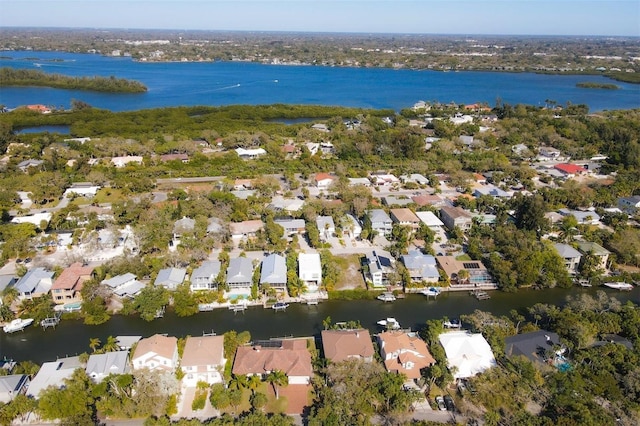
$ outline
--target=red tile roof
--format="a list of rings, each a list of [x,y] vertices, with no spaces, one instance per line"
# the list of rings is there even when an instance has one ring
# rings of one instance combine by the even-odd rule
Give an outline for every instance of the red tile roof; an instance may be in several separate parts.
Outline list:
[[[283,371],[288,376],[306,376],[310,377],[312,373],[311,356],[307,348],[307,344],[306,340],[284,340],[281,347],[244,346],[238,347],[232,369],[233,374],[265,374],[277,370]]]
[[[333,180],[335,179],[335,176],[333,176],[327,173],[317,173],[315,176],[315,181],[318,182],[322,180],[328,179]]]
[[[554,168],[564,173],[569,174],[576,174],[586,172],[586,169],[581,166],[574,164],[564,163],[560,163],[562,164],[555,164]]]
[[[81,263],[78,262],[71,265],[63,271],[53,284],[51,290],[64,289],[68,290],[75,289],[79,291],[82,287],[82,283],[90,278],[90,277],[93,272],[94,268],[90,266],[85,266]]]

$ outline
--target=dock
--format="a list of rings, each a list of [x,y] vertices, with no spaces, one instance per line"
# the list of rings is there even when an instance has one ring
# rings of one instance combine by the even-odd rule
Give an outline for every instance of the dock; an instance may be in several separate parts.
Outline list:
[[[475,291],[469,292],[478,300],[486,300],[491,298],[491,297],[488,293],[484,291],[477,290]]]
[[[247,305],[243,303],[239,304],[233,304],[229,305],[229,310],[233,311],[235,315],[235,313],[240,312],[245,313],[243,312],[247,309]]]
[[[49,317],[42,320],[41,320],[40,324],[45,330],[50,327],[55,328],[58,324],[60,322],[61,316],[61,312],[56,312],[54,316],[55,317]]]
[[[310,299],[306,299],[306,304],[309,305],[318,305],[319,303],[319,299],[317,298],[308,298]]]

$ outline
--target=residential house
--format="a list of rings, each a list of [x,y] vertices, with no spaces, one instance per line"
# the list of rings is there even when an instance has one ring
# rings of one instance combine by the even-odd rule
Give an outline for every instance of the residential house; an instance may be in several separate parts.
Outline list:
[[[398,330],[382,332],[378,336],[381,357],[388,372],[392,372],[403,374],[409,379],[415,380],[421,378],[421,370],[433,365],[437,362],[430,353],[424,341],[418,337],[416,333],[409,333]]]
[[[264,223],[260,220],[249,220],[247,221],[230,223],[230,230],[232,238],[236,240],[243,239],[247,239],[255,237],[257,232],[263,229]]]
[[[567,216],[571,216],[575,217],[579,224],[590,224],[594,225],[599,223],[600,217],[596,212],[592,211],[584,211],[565,209],[561,209],[557,212],[565,217]]]
[[[236,290],[250,290],[252,283],[253,265],[251,259],[244,257],[237,258],[234,258],[230,260],[227,270],[226,282],[231,291]]]
[[[233,190],[237,191],[242,190],[249,190],[254,188],[253,180],[251,179],[237,179],[234,181]]]
[[[348,178],[349,184],[351,186],[360,186],[371,187],[371,181],[367,178]]]
[[[161,161],[165,163],[171,161],[178,161],[182,163],[188,163],[189,161],[189,155],[185,153],[173,153],[171,154],[164,154],[160,156],[160,161]]]
[[[561,157],[561,152],[553,147],[542,146],[537,149],[539,150],[538,151],[539,155],[545,159],[553,159],[551,160],[557,159]]]
[[[449,367],[453,371],[453,375],[455,379],[472,377],[490,368],[496,366],[496,361],[490,346],[484,337],[479,333],[473,334],[467,331],[452,331],[440,335],[439,339],[445,351]]]
[[[221,267],[221,262],[217,260],[207,261],[202,263],[202,265],[193,271],[190,278],[191,286],[190,285],[191,291],[204,290],[212,290],[217,289],[216,280],[220,273]]]
[[[394,195],[387,195],[382,198],[384,205],[389,206],[399,206],[397,207],[407,206],[413,204],[413,200],[407,196],[401,195],[402,196]]]
[[[241,346],[237,348],[232,370],[234,375],[256,375],[263,377],[274,371],[281,371],[287,374],[289,385],[303,384],[308,386],[313,372],[310,353],[307,348],[307,340],[303,339],[293,340],[270,340],[268,345],[255,344],[254,346]]]
[[[470,229],[472,225],[472,217],[470,213],[460,207],[451,207],[445,206],[440,209],[440,217],[445,226],[450,230],[452,230],[457,227],[464,231]]]
[[[12,275],[0,275],[0,295],[5,293],[2,293],[6,290],[4,289],[14,286],[18,279],[16,276]],[[0,306],[3,304],[2,297],[0,297]]]
[[[122,168],[130,164],[142,164],[143,162],[143,157],[141,156],[121,156],[119,157],[112,157],[111,159],[111,163],[117,168]]]
[[[315,185],[318,189],[325,190],[329,189],[330,187],[337,178],[327,173],[317,173],[314,178],[315,184]]]
[[[196,387],[199,382],[204,382],[210,385],[217,383],[223,383],[223,373],[226,360],[224,357],[224,336],[214,336],[187,337],[180,365],[180,367],[184,374],[183,381],[183,385],[190,387]]]
[[[192,234],[195,229],[195,219],[190,218],[183,216],[183,218],[178,220],[174,223],[173,232],[173,237],[169,247],[174,250],[180,244],[182,236],[186,234]]]
[[[63,195],[63,198],[68,198],[74,194],[78,196],[89,198],[94,197],[101,188],[99,185],[95,185],[90,182],[76,182],[66,189]]]
[[[412,202],[421,207],[424,206],[442,207],[446,205],[445,200],[441,197],[437,195],[432,195],[427,194],[423,195],[411,196]]]
[[[623,211],[629,214],[637,214],[640,210],[640,195],[634,195],[634,196],[618,198],[618,207]]]
[[[343,217],[342,224],[342,228],[344,234],[356,239],[359,238],[362,232],[362,227],[360,223],[356,217],[351,214],[347,214]]]
[[[129,352],[125,350],[119,351],[108,352],[101,354],[90,354],[85,370],[88,376],[98,383],[111,374],[121,375],[122,374],[128,374],[130,370],[129,361]]]
[[[178,353],[177,338],[166,336],[160,334],[156,334],[150,337],[142,339],[138,342],[132,357],[132,365],[134,370],[146,369],[153,370],[158,370],[166,372],[173,372],[177,366],[178,360]]]
[[[306,231],[306,225],[304,219],[276,219],[275,223],[281,226],[284,230],[286,236],[290,236],[300,234],[304,234]]]
[[[391,235],[393,222],[391,218],[384,210],[380,209],[373,209],[368,212],[368,218],[370,221],[372,230],[376,232],[380,235],[387,236]]]
[[[414,183],[419,185],[423,185],[425,186],[429,184],[429,179],[421,174],[417,174],[415,173],[413,174],[406,175],[402,175],[400,176],[400,180],[403,184],[410,183]]]
[[[484,195],[489,196],[496,198],[503,198],[505,199],[513,197],[513,192],[505,191],[491,184],[487,184],[474,188],[473,195],[478,198]]]
[[[274,196],[271,201],[270,206],[273,210],[277,212],[282,211],[289,213],[298,212],[302,208],[304,204],[304,200],[297,198],[285,198],[281,196]]]
[[[572,178],[581,175],[586,174],[587,170],[583,167],[579,165],[567,163],[560,163],[553,166],[555,170],[559,171],[567,178]]]
[[[41,160],[29,159],[27,159],[17,164],[17,168],[23,172],[26,173],[30,167],[39,167],[45,162]]]
[[[357,329],[353,330],[323,330],[321,333],[322,344],[325,358],[330,361],[336,363],[351,359],[355,359],[369,362],[373,362],[374,349],[369,330],[365,329]]]
[[[52,213],[48,212],[42,213],[35,213],[30,215],[22,216],[16,216],[12,218],[11,222],[19,224],[24,223],[30,223],[37,227],[42,229],[46,228],[52,217]]]
[[[335,234],[335,224],[332,216],[316,216],[316,225],[320,234],[321,239],[326,241]]]
[[[304,282],[308,290],[312,292],[318,290],[322,283],[322,270],[320,254],[316,253],[299,253],[298,257],[299,279]]]
[[[412,250],[406,255],[402,255],[401,260],[407,269],[413,281],[418,282],[437,283],[440,278],[440,274],[437,268],[437,263],[434,256],[424,254],[418,250]]]
[[[235,149],[235,151],[240,158],[243,159],[255,159],[260,157],[264,155],[266,155],[267,151],[262,148],[250,149],[239,148]]]
[[[386,173],[375,173],[370,176],[371,180],[372,179],[375,186],[390,186],[397,185],[401,182],[395,175]]]
[[[419,218],[421,222],[434,232],[438,232],[443,231],[444,224],[433,212],[429,211],[419,211],[414,214]]]
[[[547,359],[553,358],[557,349],[560,345],[559,336],[555,333],[544,330],[535,331],[511,336],[505,338],[505,355],[508,357],[521,356],[525,357],[535,364],[545,364]]]
[[[260,283],[261,287],[268,286],[282,292],[286,292],[287,288],[287,270],[286,261],[283,256],[276,254],[271,254],[264,259],[262,263],[261,270]]]
[[[394,260],[392,256],[387,252],[379,250],[375,250],[366,255],[366,262],[368,266],[368,272],[365,278],[372,283],[373,288],[381,288],[387,286],[389,283],[388,276],[395,271]]]
[[[182,268],[166,268],[160,270],[154,282],[155,286],[162,286],[170,290],[176,290],[178,286],[184,282],[186,274],[186,269]]]
[[[494,289],[495,285],[491,276],[482,262],[474,260],[458,260],[453,256],[436,256],[436,260],[439,266],[443,271],[445,276],[449,279],[452,287],[464,285],[476,287],[490,287]],[[462,270],[466,271],[468,278],[460,277]]]
[[[559,255],[564,259],[565,266],[568,272],[573,275],[577,273],[578,267],[580,263],[581,258],[581,254],[575,249],[569,245],[562,243],[555,243],[554,246]]]
[[[584,241],[577,241],[578,250],[584,255],[591,255],[595,256],[598,260],[598,268],[605,272],[608,268],[608,263],[609,255],[612,253],[600,245],[594,242]],[[584,260],[584,257],[581,259]]]
[[[30,382],[29,376],[25,374],[17,374],[15,375],[10,375],[0,376],[0,403],[9,403],[18,395],[25,394]]]
[[[127,274],[120,275],[107,279],[103,280],[101,284],[105,285],[111,289],[114,294],[120,297],[133,297],[139,293],[145,285],[137,280],[137,276],[131,273],[125,273]]]
[[[84,265],[81,263],[77,262],[63,270],[59,277],[56,279],[51,288],[54,303],[61,304],[77,302],[82,300],[81,292],[84,282],[88,281],[92,276],[94,268],[90,266]]]
[[[42,296],[48,293],[52,286],[54,273],[38,267],[30,270],[18,280],[14,287],[17,291],[19,300],[29,299]]]
[[[82,368],[79,357],[74,357],[64,358],[51,362],[47,362],[43,363],[37,373],[32,379],[27,389],[26,396],[38,399],[41,391],[50,387],[61,388],[65,386],[65,380],[71,378],[74,372],[78,368]]]

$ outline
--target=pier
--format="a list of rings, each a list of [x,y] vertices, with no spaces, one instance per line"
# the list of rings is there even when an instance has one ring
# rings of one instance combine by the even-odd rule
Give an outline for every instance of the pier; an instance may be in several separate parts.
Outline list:
[[[469,292],[478,300],[486,300],[491,298],[491,297],[487,292],[479,290],[474,290],[476,291]]]
[[[247,309],[247,305],[243,303],[239,304],[233,304],[229,305],[229,310],[233,311],[235,315],[235,313],[240,312],[245,313],[243,312]]]
[[[56,312],[54,316],[55,317],[49,317],[42,320],[41,320],[40,324],[45,330],[50,327],[55,328],[58,324],[60,321],[62,312]]]

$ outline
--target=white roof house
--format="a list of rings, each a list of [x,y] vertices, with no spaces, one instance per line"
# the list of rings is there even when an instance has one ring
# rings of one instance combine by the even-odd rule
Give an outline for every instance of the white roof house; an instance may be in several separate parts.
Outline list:
[[[180,268],[166,268],[159,271],[155,281],[155,286],[162,286],[170,290],[175,290],[185,279],[186,273],[186,269]]]
[[[103,354],[93,354],[89,356],[85,370],[88,376],[97,382],[101,382],[106,377],[111,374],[126,374],[129,372],[128,351],[117,351],[113,352],[107,352]]]
[[[327,239],[335,234],[335,224],[332,216],[318,216],[316,219],[316,225],[320,234],[322,238]]]
[[[243,159],[254,159],[266,154],[267,152],[262,148],[251,149],[237,148],[235,150],[239,157]]]
[[[12,218],[11,222],[19,224],[24,223],[31,223],[37,227],[39,227],[43,221],[48,224],[52,217],[52,213],[48,212],[43,213],[36,213],[32,215],[22,216],[17,216]]]
[[[124,167],[130,163],[141,164],[142,164],[143,160],[143,156],[124,156],[120,157],[112,157],[111,162],[115,167],[120,168]]]
[[[30,270],[22,277],[18,280],[14,287],[18,292],[18,298],[21,299],[40,296],[49,292],[53,284],[53,280],[54,272],[48,271],[42,268],[35,268]]]
[[[286,287],[287,279],[287,272],[286,261],[283,256],[276,254],[271,254],[263,260],[261,268],[260,285],[269,284],[271,287],[282,288]]]
[[[322,279],[322,270],[320,256],[318,253],[300,253],[298,256],[299,277],[307,286],[311,291],[314,287],[316,288],[321,285]]]
[[[106,285],[112,289],[113,293],[121,297],[131,297],[136,295],[145,285],[136,279],[135,275],[131,273],[127,273],[125,274],[116,276],[102,281],[102,284]]]
[[[449,368],[455,367],[454,378],[466,378],[474,376],[496,365],[496,361],[490,346],[484,337],[479,333],[474,334],[466,331],[456,331],[440,334],[439,339],[445,350],[448,362]]]
[[[415,213],[421,221],[423,223],[428,227],[435,230],[440,229],[445,225],[433,212],[429,211],[420,211]]]
[[[43,363],[37,374],[32,380],[27,390],[26,395],[37,399],[41,391],[51,386],[59,388],[65,385],[64,381],[72,376],[74,371],[80,365],[72,361],[70,362],[63,360],[58,360],[53,362],[47,362]]]
[[[437,282],[440,278],[440,274],[437,267],[436,259],[431,255],[424,254],[417,250],[412,250],[406,255],[401,256],[402,261],[408,270],[412,280],[430,282]]]
[[[350,235],[353,238],[359,238],[362,232],[362,227],[359,221],[352,214],[348,213],[343,218],[342,222],[342,226],[343,232]]]
[[[197,290],[207,290],[216,288],[215,281],[220,273],[221,267],[221,262],[217,260],[212,261],[206,261],[202,263],[202,265],[193,271],[190,278],[192,291]]]

